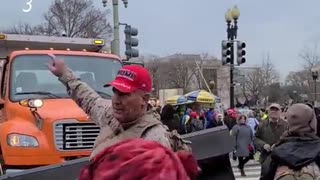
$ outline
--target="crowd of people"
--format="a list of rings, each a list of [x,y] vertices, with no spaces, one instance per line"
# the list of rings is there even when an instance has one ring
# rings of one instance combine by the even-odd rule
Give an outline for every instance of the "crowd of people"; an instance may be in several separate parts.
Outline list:
[[[114,81],[107,84],[113,88],[112,106],[108,100],[102,98],[91,88],[87,84],[82,82],[62,60],[58,60],[54,55],[50,55],[53,61],[48,64],[49,70],[65,85],[71,98],[89,115],[91,120],[97,123],[101,129],[100,133],[96,140],[90,159],[90,164],[83,168],[78,179],[83,180],[96,180],[100,179],[117,180],[147,180],[152,179],[163,180],[167,179],[174,180],[195,180],[201,170],[192,154],[189,144],[176,133],[172,133],[169,129],[178,131],[182,134],[226,124],[235,138],[235,156],[239,161],[239,168],[245,177],[244,166],[256,151],[261,151],[260,161],[262,166],[261,175],[261,180],[308,179],[316,180],[320,178],[320,151],[319,124],[317,119],[319,111],[305,104],[295,104],[289,107],[282,118],[282,107],[278,104],[271,104],[268,108],[266,114],[257,114],[253,111],[246,115],[240,114],[234,109],[227,110],[224,118],[212,109],[205,110],[197,103],[175,107],[168,105],[161,109],[161,116],[151,109],[148,103],[152,89],[152,80],[146,69],[139,66],[125,66],[120,70]]]
[[[223,115],[218,113],[212,108],[202,108],[201,104],[197,103],[190,103],[192,104],[177,105],[175,106],[167,104],[162,109],[157,106],[157,111],[161,116],[161,121],[168,126],[170,130],[178,130],[179,134],[184,134],[224,125],[225,125],[229,128],[231,136],[235,137],[235,143],[233,155],[233,159],[238,161],[238,167],[242,176],[246,176],[244,169],[245,164],[250,160],[254,159],[254,155],[259,152],[258,160],[263,166],[261,173],[261,178],[266,179],[270,178],[270,172],[272,177],[278,176],[275,169],[270,165],[272,153],[276,153],[275,149],[279,145],[293,133],[288,133],[288,128],[290,131],[290,125],[300,127],[298,128],[293,128],[294,135],[301,135],[292,139],[300,139],[307,135],[301,133],[307,124],[303,124],[307,117],[299,119],[301,121],[292,122],[296,116],[306,114],[302,111],[293,112],[287,107],[285,108],[276,103],[271,104],[267,109],[263,109],[247,110],[246,113],[241,112],[234,108],[226,110]],[[307,104],[302,106],[298,104],[291,107],[291,109],[297,106],[301,106],[300,108],[309,108],[315,113],[315,117],[319,117],[320,111],[318,108],[314,108],[309,104]],[[319,135],[319,127],[320,123],[316,123],[314,131],[313,133],[311,128],[309,134],[316,133]]]
[[[244,166],[250,159],[254,159],[254,155],[258,150],[260,153],[259,161],[262,165],[261,174],[261,180],[267,180],[274,179],[278,180],[291,179],[316,179],[320,177],[320,143],[319,122],[319,110],[308,104],[294,104],[286,109],[281,107],[280,104],[272,103],[266,111],[251,111],[246,115],[241,114],[237,116],[234,110],[230,110],[226,117],[227,121],[226,123],[231,130],[231,135],[235,137],[235,150],[233,155],[234,160],[238,159],[241,176],[246,176]],[[234,124],[229,122],[236,120]]]
[[[160,112],[161,118],[162,123],[166,125],[170,130],[177,130],[181,134],[185,134],[194,132],[223,125],[222,115],[216,112],[215,112],[214,108],[203,108],[201,104],[194,102],[194,103],[178,105],[174,106],[169,104],[164,105]]]

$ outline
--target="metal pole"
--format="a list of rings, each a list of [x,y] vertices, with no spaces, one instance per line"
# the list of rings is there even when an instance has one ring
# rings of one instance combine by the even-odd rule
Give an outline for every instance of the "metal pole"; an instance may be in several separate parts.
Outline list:
[[[196,60],[195,59],[195,63],[200,74],[200,75],[204,82],[210,94],[211,93],[212,95],[212,92],[204,76],[202,72],[202,70]],[[201,86],[200,88],[202,88],[202,83]]]
[[[233,75],[234,67],[234,49],[233,36],[231,36],[231,55],[230,70],[230,108],[234,108],[234,82],[233,84],[234,79]]]
[[[317,97],[317,89],[316,80],[318,79],[314,78],[314,105],[316,105]]]
[[[113,15],[114,31],[114,38],[111,45],[111,50],[112,54],[118,55],[120,58],[120,45],[119,28],[119,15],[118,0],[113,0]]]

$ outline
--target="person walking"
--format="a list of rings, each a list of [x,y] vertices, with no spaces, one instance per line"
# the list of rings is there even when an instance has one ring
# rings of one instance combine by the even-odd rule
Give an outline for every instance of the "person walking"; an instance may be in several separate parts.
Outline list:
[[[241,176],[246,176],[244,169],[245,164],[250,160],[252,155],[253,149],[253,133],[250,127],[246,124],[247,118],[245,115],[240,115],[238,121],[238,122],[232,129],[231,135],[234,136],[236,141],[235,146],[235,154],[238,159],[239,163],[238,167],[241,173]]]

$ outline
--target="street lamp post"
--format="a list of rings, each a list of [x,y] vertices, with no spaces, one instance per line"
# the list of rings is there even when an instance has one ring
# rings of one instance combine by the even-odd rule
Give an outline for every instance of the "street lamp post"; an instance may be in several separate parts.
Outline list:
[[[318,72],[319,71],[312,71],[312,77],[314,81],[314,105],[316,105],[317,97],[317,87],[316,83],[319,75]]]
[[[233,75],[234,67],[234,40],[237,39],[238,21],[240,14],[240,12],[236,5],[233,9],[229,9],[225,14],[225,19],[227,23],[227,39],[232,42],[231,45],[231,50],[230,73],[230,108],[234,108],[235,103],[234,102],[234,85],[233,81],[234,81]]]
[[[112,54],[118,55],[120,58],[120,43],[119,26],[119,10],[118,3],[119,5],[119,0],[112,0],[113,8],[113,41],[111,43],[111,50]],[[107,5],[108,0],[102,0],[102,3],[105,8]],[[128,4],[128,0],[122,0],[124,4],[125,8],[127,8]]]

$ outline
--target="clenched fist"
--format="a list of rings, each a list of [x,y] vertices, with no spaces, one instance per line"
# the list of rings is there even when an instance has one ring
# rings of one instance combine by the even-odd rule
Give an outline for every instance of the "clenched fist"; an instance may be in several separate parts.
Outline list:
[[[53,59],[47,64],[48,68],[55,76],[60,77],[62,76],[64,72],[67,68],[67,66],[63,60],[59,59],[57,59],[55,55],[51,54],[47,54]]]

